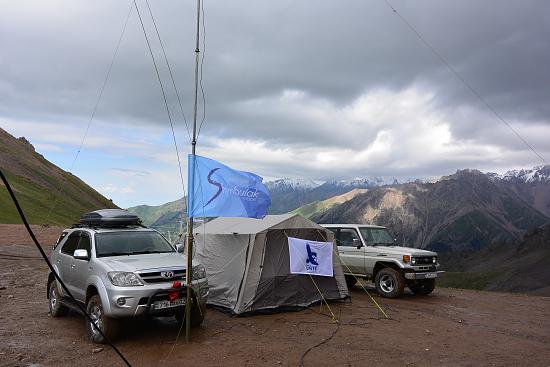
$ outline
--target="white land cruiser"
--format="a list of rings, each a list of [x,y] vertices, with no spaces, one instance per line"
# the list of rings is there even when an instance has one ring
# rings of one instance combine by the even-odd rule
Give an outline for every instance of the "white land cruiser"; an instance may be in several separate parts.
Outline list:
[[[185,284],[186,262],[181,244],[174,247],[157,231],[142,226],[138,217],[121,209],[105,209],[82,215],[81,223],[63,231],[50,256],[51,263],[76,300],[84,305],[90,317],[110,340],[115,337],[120,319],[147,315],[156,316],[174,316],[181,322],[183,321],[186,292],[192,292],[191,324],[196,326],[202,322],[206,311],[206,303],[209,290],[204,267],[197,263],[193,262],[191,290]],[[50,272],[47,283],[47,291],[50,312],[53,317],[59,317],[65,315],[70,307],[75,307],[67,297],[60,285]],[[106,343],[106,339],[87,321],[87,330],[92,341],[98,343]]]
[[[393,238],[385,227],[372,225],[350,224],[320,224],[335,233],[339,254],[344,264],[344,271],[347,284],[350,289],[356,284],[358,278],[363,278],[373,280],[379,294],[384,297],[391,298],[397,297],[402,294],[406,285],[414,294],[426,295],[434,291],[436,278],[440,276],[445,272],[439,270],[439,264],[437,260],[437,253],[420,249],[398,246]]]

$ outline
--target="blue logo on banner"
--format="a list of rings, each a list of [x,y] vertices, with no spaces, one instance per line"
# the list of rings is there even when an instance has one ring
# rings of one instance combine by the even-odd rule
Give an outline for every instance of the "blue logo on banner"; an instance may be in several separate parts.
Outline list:
[[[208,182],[212,185],[217,187],[219,189],[218,190],[206,204],[205,206],[207,206],[221,194],[223,189],[222,184],[211,179],[212,175],[220,168],[213,168],[209,173],[207,177]]]
[[[317,252],[312,251],[312,250],[309,243],[307,243],[306,246],[307,253],[308,257],[306,260],[306,269],[310,271],[316,271],[318,265],[319,265],[317,261]]]

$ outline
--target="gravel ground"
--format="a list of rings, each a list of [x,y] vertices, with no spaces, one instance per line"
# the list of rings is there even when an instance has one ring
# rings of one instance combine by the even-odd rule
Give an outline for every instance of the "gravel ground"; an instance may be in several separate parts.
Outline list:
[[[340,323],[333,323],[326,307],[314,306],[302,311],[249,317],[233,317],[210,308],[203,326],[193,330],[191,343],[186,345],[182,337],[176,342],[179,326],[174,318],[158,318],[128,321],[123,324],[123,331],[116,344],[134,366],[182,366],[186,365],[219,366],[388,366],[550,366],[550,298],[515,294],[470,291],[454,289],[437,289],[431,296],[419,297],[408,294],[394,300],[376,298],[390,316],[390,320],[383,319],[366,294],[359,287],[353,289],[351,301],[331,303],[331,307]],[[75,313],[56,320],[49,316],[46,295],[47,266],[40,258],[22,225],[0,225],[0,309],[0,366],[124,366],[110,347],[91,344],[86,337],[83,317]],[[48,251],[60,232],[59,228],[34,226],[38,237]]]

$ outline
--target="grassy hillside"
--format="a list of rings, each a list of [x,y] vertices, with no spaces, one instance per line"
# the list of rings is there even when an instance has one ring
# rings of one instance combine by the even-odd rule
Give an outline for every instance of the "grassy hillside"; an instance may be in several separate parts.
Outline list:
[[[185,198],[183,198],[157,206],[142,205],[128,208],[128,211],[139,216],[142,220],[143,224],[154,228],[162,232],[162,233],[174,235],[179,232],[179,222],[182,210],[185,208]]]
[[[33,146],[24,138],[15,138],[0,127],[0,167],[8,179],[30,223],[35,224],[50,224],[63,226],[78,222],[81,214],[93,210],[104,208],[118,208],[111,201],[100,194],[77,177],[60,169],[35,151]],[[0,223],[21,223],[20,219],[5,186],[0,182]]]
[[[291,213],[296,213],[308,218],[314,215],[319,215],[325,212],[335,206],[341,204],[350,200],[356,196],[360,194],[366,193],[369,189],[354,189],[350,191],[341,195],[338,195],[325,200],[320,201],[316,201],[302,206],[295,210]]]

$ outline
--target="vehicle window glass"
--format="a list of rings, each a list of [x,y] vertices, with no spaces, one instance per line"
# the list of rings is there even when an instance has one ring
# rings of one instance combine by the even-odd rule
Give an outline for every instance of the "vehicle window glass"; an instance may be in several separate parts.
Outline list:
[[[351,246],[355,247],[359,244],[352,241],[355,239],[359,240],[359,237],[355,229],[351,228],[340,228],[336,234],[337,245],[340,246],[347,246],[351,247]]]
[[[68,232],[62,232],[62,233],[58,239],[57,240],[53,248],[55,249],[63,240],[68,234]]]
[[[95,248],[97,257],[130,255],[154,253],[166,253],[175,251],[165,238],[158,233],[153,231],[119,231],[117,232],[111,232],[97,233],[95,236]]]
[[[80,236],[80,232],[76,232],[69,235],[68,239],[66,241],[61,250],[62,253],[72,256],[77,247],[79,240]]]
[[[89,255],[90,255],[91,246],[90,242],[90,238],[88,234],[87,233],[83,233],[78,244],[77,249],[83,249],[87,250]]]
[[[361,233],[366,242],[370,245],[390,245],[394,246],[395,242],[393,238],[388,231],[384,228],[368,228],[360,228]]]

